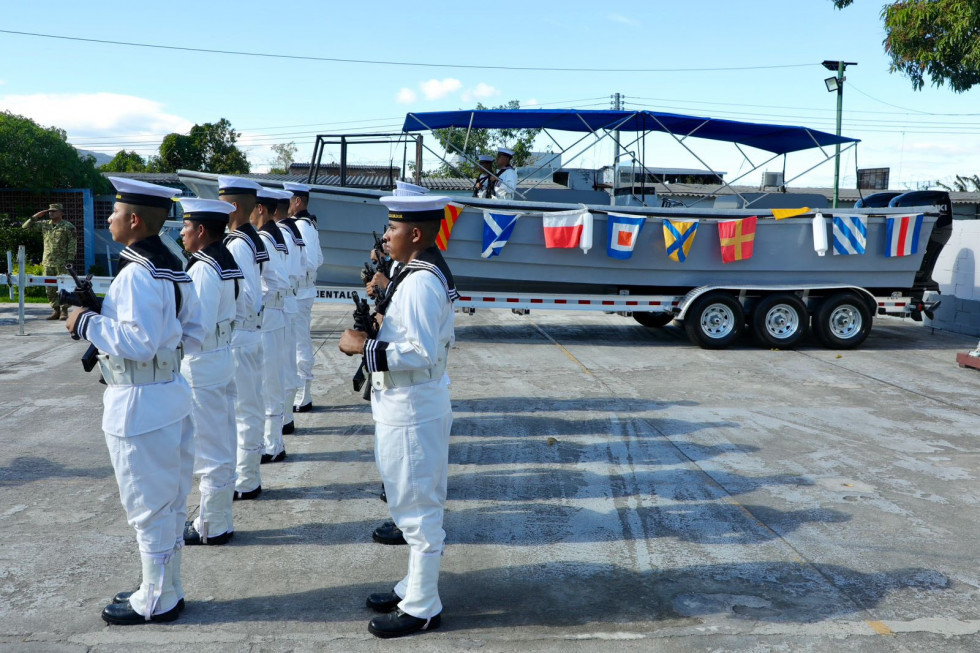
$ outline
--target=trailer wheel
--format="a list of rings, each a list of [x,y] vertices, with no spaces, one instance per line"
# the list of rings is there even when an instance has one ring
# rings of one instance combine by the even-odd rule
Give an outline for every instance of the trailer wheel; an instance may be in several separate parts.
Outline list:
[[[852,292],[843,292],[828,297],[819,308],[813,318],[813,328],[818,338],[828,349],[852,349],[864,342],[870,332],[872,316],[868,303],[864,299]]]
[[[664,327],[674,320],[674,316],[672,312],[632,312],[633,319],[641,325],[646,327],[657,328]]]
[[[809,316],[804,302],[794,294],[786,293],[778,293],[766,297],[759,302],[752,316],[753,332],[763,345],[773,348],[789,349],[795,346],[806,334],[809,321]]]
[[[685,314],[684,327],[690,340],[695,344],[705,349],[720,349],[726,347],[739,338],[745,327],[745,318],[743,309],[735,297],[723,291],[716,291],[704,294],[695,300]]]

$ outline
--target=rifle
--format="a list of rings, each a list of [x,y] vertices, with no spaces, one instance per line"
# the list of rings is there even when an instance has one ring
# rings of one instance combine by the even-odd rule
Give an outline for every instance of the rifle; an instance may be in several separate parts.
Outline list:
[[[353,314],[354,320],[354,330],[366,332],[369,338],[376,338],[377,334],[377,325],[371,313],[367,300],[360,298],[356,292],[351,294],[355,305],[355,310]],[[365,373],[366,369],[366,362],[363,356],[359,367],[353,378],[353,387],[355,391],[360,391],[364,387],[363,398],[370,401],[370,384],[365,385],[367,378]]]
[[[362,283],[368,284],[376,273],[380,273],[389,278],[391,277],[392,260],[385,253],[383,247],[383,242],[376,232],[372,231],[374,239],[374,245],[372,249],[374,262],[365,262],[364,268],[361,272]],[[377,307],[384,294],[378,287],[368,288],[369,295],[373,295]]]
[[[91,310],[100,314],[103,300],[95,294],[91,280],[93,274],[89,274],[81,280],[75,272],[72,264],[67,264],[66,269],[73,279],[76,286],[73,291],[59,290],[58,297],[59,304],[81,307]],[[91,372],[97,363],[98,350],[94,345],[90,345],[81,359],[84,372]]]
[[[375,271],[380,272],[385,276],[390,278],[390,271],[392,263],[391,260],[384,251],[383,242],[376,232],[372,230],[372,234],[374,238],[374,243],[373,252],[374,250],[376,260]]]

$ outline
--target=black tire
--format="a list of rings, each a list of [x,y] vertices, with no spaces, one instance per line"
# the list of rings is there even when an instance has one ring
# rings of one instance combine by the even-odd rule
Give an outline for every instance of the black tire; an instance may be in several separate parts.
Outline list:
[[[705,349],[721,349],[728,346],[742,335],[745,325],[745,316],[741,305],[735,297],[723,291],[713,291],[700,296],[691,305],[684,316],[684,327],[691,342]]]
[[[790,349],[797,345],[806,335],[810,319],[806,306],[798,296],[788,293],[777,293],[763,298],[756,307],[752,316],[752,324],[753,332],[762,345],[772,348]]]
[[[645,327],[656,328],[664,327],[672,322],[675,315],[671,312],[633,312],[632,316],[634,320]]]
[[[822,344],[831,349],[853,349],[862,344],[869,334],[872,326],[872,313],[867,301],[853,292],[843,292],[828,297],[821,305],[813,317],[813,330]]]

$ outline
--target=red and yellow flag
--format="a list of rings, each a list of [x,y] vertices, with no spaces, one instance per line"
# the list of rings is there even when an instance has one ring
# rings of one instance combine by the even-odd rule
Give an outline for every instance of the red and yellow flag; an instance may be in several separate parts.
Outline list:
[[[723,221],[718,223],[722,259],[723,263],[730,263],[735,261],[746,260],[752,257],[756,229],[757,215],[748,218],[731,221]]]
[[[444,217],[441,222],[439,232],[437,236],[436,243],[438,248],[443,251],[447,250],[449,241],[453,227],[464,207],[449,202],[445,207],[444,212]]]

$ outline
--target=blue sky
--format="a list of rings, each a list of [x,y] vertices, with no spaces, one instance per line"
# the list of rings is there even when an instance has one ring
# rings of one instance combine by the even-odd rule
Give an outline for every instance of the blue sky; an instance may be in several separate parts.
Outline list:
[[[611,93],[620,92],[631,107],[751,121],[796,124],[834,132],[836,98],[822,82],[831,74],[818,64],[827,59],[859,62],[846,73],[843,134],[863,140],[857,151],[860,167],[890,167],[893,188],[980,172],[980,88],[959,95],[942,86],[915,91],[905,77],[890,73],[882,45],[881,2],[861,1],[841,12],[828,0],[795,0],[791,2],[648,2],[632,6],[580,1],[517,4],[372,2],[368,5],[294,0],[278,12],[275,2],[60,2],[7,3],[0,29],[71,37],[211,49],[390,62],[374,64],[304,61],[132,47],[0,33],[0,107],[64,129],[77,146],[111,153],[123,148],[153,153],[164,134],[225,117],[243,134],[241,142],[257,172],[269,166],[271,143],[296,142],[298,160],[309,159],[315,133],[399,130],[406,112],[447,110],[519,100],[523,106],[554,108],[609,108]],[[661,136],[647,142],[647,165],[700,167],[699,163]],[[733,177],[746,171],[740,155],[730,146],[708,144],[704,149],[707,163]],[[455,68],[443,64],[563,68],[634,68],[657,72],[573,72]],[[379,148],[351,154],[363,162],[401,161],[401,151]],[[804,176],[798,184],[828,185],[834,176],[832,163]],[[583,166],[609,164],[613,150],[607,145],[581,161]],[[842,185],[853,185],[855,161],[850,153],[842,159]],[[806,169],[817,158],[806,155],[788,165],[789,176]],[[441,64],[408,67],[394,62]],[[745,179],[756,184],[760,172]]]

